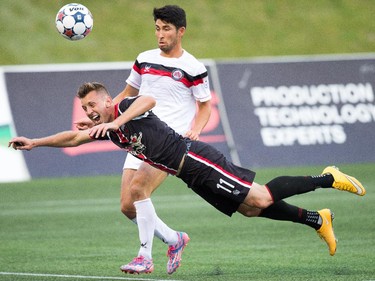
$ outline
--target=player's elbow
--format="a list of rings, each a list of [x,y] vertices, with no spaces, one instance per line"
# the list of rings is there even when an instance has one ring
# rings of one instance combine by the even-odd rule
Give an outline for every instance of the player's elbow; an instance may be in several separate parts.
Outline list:
[[[156,102],[155,98],[151,97],[152,96],[147,96],[147,103],[150,107],[151,108],[155,107],[156,103]]]

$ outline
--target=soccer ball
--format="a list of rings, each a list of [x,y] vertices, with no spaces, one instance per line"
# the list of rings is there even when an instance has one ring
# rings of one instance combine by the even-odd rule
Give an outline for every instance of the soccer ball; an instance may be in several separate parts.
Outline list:
[[[93,18],[91,13],[84,5],[76,3],[72,3],[64,6],[57,12],[55,23],[58,31],[64,38],[71,40],[79,40],[85,38],[91,31],[93,27]]]

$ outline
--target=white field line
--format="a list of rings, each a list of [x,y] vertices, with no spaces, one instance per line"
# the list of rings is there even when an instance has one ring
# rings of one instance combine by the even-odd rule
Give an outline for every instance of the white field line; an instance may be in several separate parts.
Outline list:
[[[165,279],[161,279],[143,278],[133,277],[135,278],[129,277],[118,277],[98,276],[94,276],[74,275],[70,275],[50,274],[26,273],[12,272],[0,272],[0,275],[19,276],[41,277],[47,277],[68,278],[82,279],[111,280],[123,280],[144,281],[177,281],[179,280]]]

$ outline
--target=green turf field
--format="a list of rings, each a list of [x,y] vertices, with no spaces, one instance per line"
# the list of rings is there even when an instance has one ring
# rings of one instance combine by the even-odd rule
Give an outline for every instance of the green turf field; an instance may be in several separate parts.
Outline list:
[[[269,56],[330,54],[375,52],[375,1],[371,0],[250,0],[195,0],[191,1],[181,0],[149,0],[145,1],[123,0],[118,1],[84,0],[77,1],[89,7],[94,17],[94,27],[92,33],[86,39],[76,42],[69,41],[61,37],[57,32],[54,24],[56,13],[63,5],[75,1],[63,0],[0,0],[0,65],[19,64],[125,61],[134,61],[139,52],[156,47],[152,9],[167,4],[179,4],[187,11],[187,31],[184,37],[184,48],[199,58],[231,58]]]
[[[337,253],[334,257],[329,256],[327,248],[312,229],[300,225],[257,218],[246,218],[239,215],[229,218],[219,213],[183,185],[178,179],[170,177],[152,197],[159,216],[175,228],[189,233],[191,240],[184,254],[182,267],[172,276],[166,275],[166,246],[156,239],[153,254],[156,269],[151,275],[129,276],[119,271],[119,266],[130,261],[137,254],[138,242],[137,228],[123,217],[119,210],[119,177],[41,179],[23,183],[0,184],[0,280],[94,280],[84,276],[98,276],[97,280],[169,280],[349,280],[375,280],[375,226],[374,222],[375,204],[374,188],[375,183],[375,164],[343,165],[340,169],[351,172],[367,186],[367,195],[362,197],[334,190],[321,190],[289,199],[288,202],[311,209],[331,208],[335,213],[335,231],[339,241]],[[325,167],[303,167],[270,169],[258,171],[257,181],[262,183],[278,175],[287,174],[294,175],[318,173]],[[19,274],[9,276],[6,272]]]

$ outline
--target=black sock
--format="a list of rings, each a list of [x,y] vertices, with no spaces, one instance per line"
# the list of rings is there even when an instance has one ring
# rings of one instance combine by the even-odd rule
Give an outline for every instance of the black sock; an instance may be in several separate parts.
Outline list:
[[[299,176],[294,177],[290,176],[282,176],[276,178],[272,180],[266,184],[274,202],[277,202],[283,199],[294,195],[306,193],[312,191],[314,191],[317,187],[311,176],[307,177]]]
[[[282,200],[271,205],[265,209],[264,208],[259,216],[269,218],[275,220],[290,221],[295,222],[299,222],[301,221],[303,216],[304,216],[303,212],[304,210],[298,207],[289,204]]]
[[[307,193],[308,192],[313,191],[318,187],[327,188],[331,188],[334,181],[333,175],[329,174],[322,174],[324,175],[310,176],[294,176],[296,177],[288,176],[284,176],[278,177],[272,180],[266,184],[273,198],[273,201],[276,202],[288,197],[299,194]]]
[[[278,201],[267,208],[263,209],[259,217],[263,217],[275,220],[288,221],[307,225],[317,230],[321,227],[320,215],[315,211],[308,211],[305,209],[300,208],[289,204],[284,201]]]
[[[331,188],[334,181],[334,179],[332,175],[330,174],[325,174],[321,175],[311,176],[312,180],[316,186],[318,186],[324,188]]]

